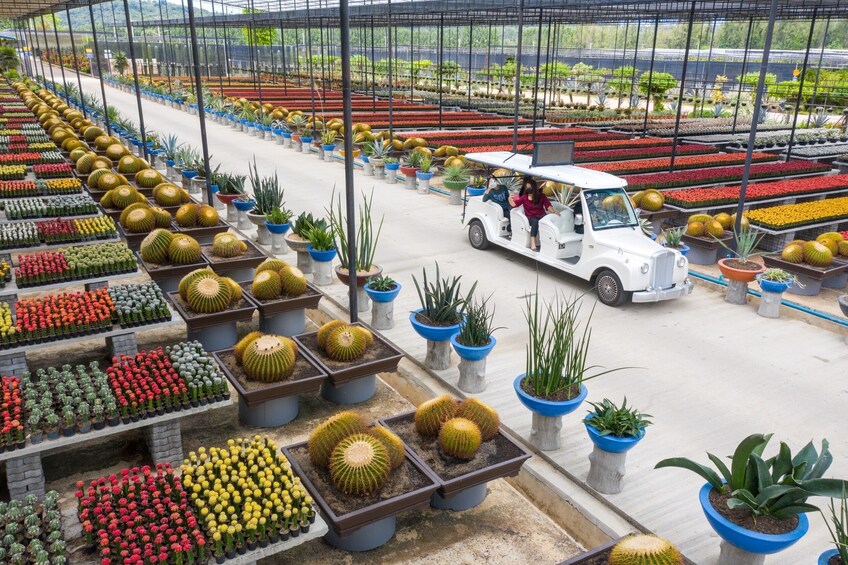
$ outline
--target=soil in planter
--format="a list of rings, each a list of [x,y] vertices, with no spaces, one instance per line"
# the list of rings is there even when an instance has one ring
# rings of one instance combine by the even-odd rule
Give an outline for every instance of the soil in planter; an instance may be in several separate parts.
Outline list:
[[[316,291],[311,288],[307,287],[305,292],[298,296],[289,296],[282,293],[279,298],[265,299],[258,299],[252,292],[252,282],[247,282],[243,283],[240,283],[245,293],[249,294],[254,301],[260,304],[265,305],[273,304],[299,298],[305,298],[311,296],[317,296],[321,294],[320,292]]]
[[[786,519],[778,519],[768,516],[754,517],[750,511],[744,508],[730,509],[727,505],[727,500],[731,498],[731,494],[724,494],[712,489],[709,494],[709,502],[720,515],[737,525],[749,530],[764,534],[774,535],[785,534],[795,529],[798,524],[798,516],[793,516]]]
[[[844,563],[839,555],[835,555],[831,557],[830,557],[828,561],[828,565],[848,565],[848,564]]]
[[[193,319],[202,318],[213,315],[221,314],[230,311],[242,309],[251,307],[251,304],[244,298],[240,299],[238,303],[234,305],[231,305],[226,309],[220,312],[210,314],[202,313],[196,313],[190,309],[187,302],[183,300],[181,296],[176,292],[173,296],[174,301],[183,311],[188,319]]]
[[[437,438],[423,437],[415,430],[413,418],[411,414],[407,419],[390,422],[390,429],[394,432],[443,480],[450,480],[522,455],[524,454],[500,434],[496,435],[493,439],[482,443],[477,453],[473,459],[467,461],[449,456],[443,453],[438,445]]]
[[[431,484],[430,480],[410,463],[408,459],[399,467],[391,472],[388,479],[379,492],[366,496],[356,496],[346,495],[337,490],[332,484],[327,470],[318,468],[311,464],[306,446],[301,446],[290,450],[308,478],[336,516],[341,516],[367,507],[411,492]]]
[[[490,341],[492,340],[487,340],[487,342],[482,344],[468,344],[462,339],[461,335],[457,335],[456,340],[458,343],[467,347],[483,347],[489,345]]]
[[[216,256],[212,253],[212,245],[202,245],[201,249],[211,265],[225,264],[232,261],[236,261],[244,259],[259,258],[267,258],[266,254],[260,250],[249,244],[248,243],[247,249],[244,253],[238,256],[225,258]]]
[[[456,325],[459,321],[453,322],[445,322],[433,323],[426,317],[421,313],[416,313],[415,318],[418,322],[424,325],[434,327],[446,327]]]
[[[575,384],[568,388],[559,391],[549,396],[537,396],[531,382],[527,377],[520,384],[522,390],[531,397],[553,402],[560,402],[572,400],[581,394],[579,385]]]
[[[219,358],[229,372],[235,377],[246,392],[250,393],[263,390],[269,386],[274,386],[280,383],[301,380],[319,375],[320,373],[314,366],[309,363],[299,354],[296,357],[295,365],[291,375],[287,380],[270,383],[248,380],[241,367],[236,362],[235,357],[231,354],[219,354]]]
[[[376,336],[373,342],[366,350],[363,356],[353,361],[338,361],[326,356],[322,350],[318,347],[317,340],[317,334],[314,333],[302,336],[298,336],[298,340],[314,355],[318,357],[325,367],[334,373],[357,366],[396,356],[397,352],[391,348]]]
[[[176,268],[189,267],[196,266],[197,268],[201,268],[206,264],[201,258],[197,262],[188,264],[160,264],[143,262],[145,269],[149,272],[155,272],[161,270]]]
[[[746,271],[758,271],[762,269],[762,265],[752,261],[742,261],[738,259],[728,259],[723,263],[727,266],[734,269]]]

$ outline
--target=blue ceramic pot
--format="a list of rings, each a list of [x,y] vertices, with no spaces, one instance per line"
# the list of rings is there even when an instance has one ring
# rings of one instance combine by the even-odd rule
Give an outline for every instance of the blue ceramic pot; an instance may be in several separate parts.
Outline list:
[[[196,171],[184,170],[183,169],[182,174],[183,176],[190,180],[197,176],[198,173]]]
[[[333,249],[326,251],[320,251],[314,250],[311,244],[307,246],[307,250],[314,261],[323,262],[327,262],[332,261],[335,257],[337,253],[337,249]]]
[[[427,180],[431,179],[434,175],[436,173],[430,172],[425,173],[420,171],[416,171],[416,174],[415,172],[417,178],[423,180]]]
[[[265,219],[265,225],[269,232],[273,234],[285,234],[290,228],[290,223],[278,224],[274,224],[270,223]]]
[[[373,302],[385,303],[393,301],[397,296],[402,288],[402,286],[399,282],[395,281],[395,287],[393,290],[385,291],[380,291],[370,288],[371,282],[369,281],[363,286],[366,293]]]
[[[776,535],[759,533],[740,527],[719,514],[709,501],[709,494],[713,487],[708,483],[701,488],[699,495],[699,501],[708,521],[718,535],[724,540],[738,548],[753,554],[773,554],[782,551],[791,546],[807,533],[810,525],[806,514],[798,514],[798,526],[788,533]]]
[[[175,161],[171,159],[167,159],[166,161],[166,165],[172,167],[175,165]]]
[[[361,159],[363,162],[364,163],[369,163],[369,157],[363,153],[361,155]]]
[[[291,132],[282,132],[282,134],[283,138],[287,139],[291,139],[292,135]]]
[[[385,169],[388,170],[398,170],[400,166],[400,163],[386,163],[385,165]]]
[[[513,386],[519,399],[523,405],[533,412],[545,417],[554,417],[566,415],[576,410],[580,406],[587,396],[588,391],[585,385],[581,385],[580,393],[576,398],[566,401],[555,402],[537,398],[526,393],[521,387],[521,383],[527,374],[522,373],[513,381]]]
[[[470,196],[480,196],[485,193],[485,188],[479,188],[468,186],[467,188],[466,186],[467,195]]]
[[[282,133],[283,133],[281,129],[273,129],[271,130],[273,135],[278,136],[282,135]]]
[[[826,551],[819,556],[818,561],[818,565],[828,565],[831,558],[838,555],[837,549],[832,549],[827,551]]]
[[[757,280],[761,289],[765,292],[769,292],[776,293],[780,294],[786,291],[793,283],[791,282],[782,282],[772,281],[762,278],[762,275],[757,275]]]
[[[592,442],[604,451],[612,453],[622,453],[627,451],[634,447],[645,436],[645,431],[643,428],[638,437],[625,437],[610,435],[602,436],[599,431],[590,424],[591,419],[594,415],[589,415],[584,421],[584,425]]]
[[[255,203],[252,199],[250,200],[244,201],[236,199],[233,203],[237,210],[246,212],[251,210],[255,207]]]
[[[450,341],[454,349],[461,358],[467,361],[479,361],[484,359],[493,349],[497,342],[495,338],[490,335],[490,341],[487,345],[476,347],[463,345],[457,341],[458,333],[451,336]]]
[[[418,335],[430,341],[449,341],[451,337],[459,332],[460,327],[459,323],[448,326],[431,326],[418,322],[415,315],[424,310],[420,308],[411,312],[409,318],[411,325]]]
[[[681,242],[680,247],[676,248],[672,248],[680,252],[685,257],[690,250],[690,247],[682,243]],[[665,243],[663,243],[663,247],[670,247]]]
[[[330,152],[334,151],[335,147],[336,147],[333,143],[333,145],[322,144],[323,151]]]
[[[312,143],[313,139],[311,136],[301,136],[301,140],[303,144],[308,144]]]

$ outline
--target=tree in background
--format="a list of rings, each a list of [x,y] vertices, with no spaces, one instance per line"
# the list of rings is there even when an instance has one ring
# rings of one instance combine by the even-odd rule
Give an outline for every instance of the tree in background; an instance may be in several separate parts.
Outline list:
[[[241,29],[243,39],[246,44],[257,46],[270,46],[278,43],[279,35],[277,30],[273,28],[255,28],[245,27]],[[242,8],[242,14],[259,14],[264,12],[258,9]]]
[[[4,72],[17,69],[20,64],[15,47],[0,47],[0,71]]]
[[[114,55],[113,59],[113,63],[114,69],[119,75],[123,75],[126,71],[129,65],[126,54],[122,51],[117,51]]]
[[[667,92],[677,86],[678,82],[671,74],[664,72],[654,72],[653,75],[649,72],[645,72],[640,76],[639,83],[639,91],[655,101],[653,111],[661,111],[665,109],[663,100]]]

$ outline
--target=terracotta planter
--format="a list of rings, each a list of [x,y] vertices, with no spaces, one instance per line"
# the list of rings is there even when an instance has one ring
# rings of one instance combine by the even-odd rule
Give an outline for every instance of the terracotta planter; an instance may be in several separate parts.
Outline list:
[[[756,276],[762,273],[766,270],[766,267],[762,265],[758,265],[758,269],[754,270],[748,270],[738,269],[728,265],[728,261],[734,260],[732,259],[724,258],[726,259],[721,259],[717,262],[722,275],[726,278],[730,280],[746,283],[753,282],[756,278]]]
[[[382,273],[382,267],[373,264],[371,270],[368,272],[364,272],[358,271],[356,274],[356,286],[361,288],[367,283],[370,278],[377,277]],[[336,265],[335,269],[336,275],[343,284],[348,285],[349,283],[349,274],[348,269]]]

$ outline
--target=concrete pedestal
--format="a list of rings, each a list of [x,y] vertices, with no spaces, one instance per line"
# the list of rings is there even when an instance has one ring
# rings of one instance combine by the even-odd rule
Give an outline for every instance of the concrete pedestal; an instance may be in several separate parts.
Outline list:
[[[458,384],[458,388],[464,392],[469,393],[478,393],[482,392],[486,389],[487,385],[485,378],[486,362],[486,358],[478,361],[469,361],[461,358],[458,366],[460,374]]]
[[[745,305],[747,301],[748,284],[743,282],[729,280],[725,298],[725,301],[732,304]]]
[[[324,161],[327,162],[333,162],[334,160],[334,156],[332,151],[326,151],[325,149],[324,154]]]
[[[320,390],[322,398],[331,402],[343,405],[360,403],[372,398],[376,391],[376,375],[371,375],[351,380],[339,385],[335,385],[328,379],[323,382]]]
[[[444,370],[450,368],[450,361],[451,347],[449,341],[435,341],[427,340],[427,351],[425,361],[425,366],[430,369],[437,370]]]
[[[310,257],[309,253],[304,251],[305,252],[297,252],[297,265],[298,269],[305,274],[311,274],[313,269],[311,255]]]
[[[415,190],[416,188],[416,184],[417,178],[413,175],[409,175],[411,176],[405,176],[405,188],[409,190]]]
[[[149,426],[144,429],[145,436],[152,459],[154,463],[169,463],[176,467],[182,463],[183,459],[183,453],[181,439],[181,433],[179,420],[172,420],[160,424],[156,424]]]
[[[462,190],[450,190],[450,194],[449,205],[462,205]]]
[[[368,312],[371,308],[371,302],[370,298],[365,291],[363,287],[357,287],[357,312]]]
[[[285,148],[290,149],[292,148],[292,142],[291,137],[283,137],[283,144]]]
[[[769,318],[779,318],[780,314],[780,309],[782,294],[780,293],[766,292],[762,292],[758,309],[758,315]]]
[[[233,204],[229,204],[225,206],[227,210],[226,219],[227,222],[232,224],[238,222],[239,213]]]
[[[260,330],[265,333],[268,333],[290,337],[304,333],[306,325],[305,320],[305,309],[298,309],[281,313],[266,317],[260,315]]]
[[[263,224],[259,224],[261,225],[256,225],[257,231],[257,243],[261,245],[271,245],[271,235],[268,229]]]
[[[425,195],[429,194],[429,179],[421,179],[417,181],[417,192],[420,194]]]
[[[372,314],[371,325],[374,329],[381,330],[386,330],[394,328],[393,309],[393,301],[390,302],[372,302]]]
[[[364,162],[363,165],[363,174],[366,176],[374,176],[373,167],[373,165],[369,162]]]
[[[288,251],[288,246],[284,238],[284,234],[271,234],[272,248],[272,252],[276,255],[285,255]]]
[[[393,515],[363,527],[344,538],[339,537],[331,528],[324,537],[324,540],[331,545],[344,551],[355,552],[360,552],[372,550],[385,544],[394,536],[396,528],[396,516]]]
[[[385,178],[385,168],[382,166],[378,166],[380,167],[375,166],[374,169],[374,177],[377,179],[381,179],[381,180]]]
[[[721,541],[721,552],[716,565],[764,565],[766,556],[762,554],[753,554],[736,547],[726,541]]]
[[[252,224],[247,216],[247,212],[245,211],[237,210],[238,214],[238,221],[237,228],[241,230],[250,230],[252,225]]]
[[[544,451],[550,451],[560,449],[562,445],[560,434],[562,426],[562,416],[548,417],[533,413],[532,416],[532,425],[529,441],[536,447]]]
[[[299,410],[299,395],[293,395],[267,401],[258,405],[249,406],[244,402],[241,399],[238,404],[239,408],[239,418],[241,422],[249,426],[261,428],[274,428],[288,423],[292,421],[297,417]]]
[[[301,149],[302,153],[307,154],[311,153],[311,144],[302,143],[301,145]]]
[[[431,495],[430,503],[432,507],[445,510],[449,510],[460,511],[470,509],[482,503],[487,494],[487,482],[482,484],[468,488],[448,499],[443,498],[437,493]]]
[[[10,459],[6,462],[7,481],[10,498],[20,500],[29,494],[35,494],[40,497],[45,494],[45,480],[41,461],[40,454],[34,454],[18,458]]]
[[[395,169],[391,170],[387,169],[386,172],[386,179],[387,183],[392,184],[396,184],[397,180],[397,170]]]
[[[313,283],[318,286],[328,286],[332,284],[333,278],[332,261],[313,261]]]
[[[613,453],[602,450],[598,446],[594,446],[593,452],[589,455],[590,465],[589,473],[587,477],[587,483],[597,491],[606,494],[615,494],[620,493],[623,487],[626,469],[625,464],[627,452],[617,453]]]
[[[233,321],[195,330],[187,329],[188,340],[198,340],[206,351],[215,351],[230,348],[238,342],[236,323],[237,322]]]

